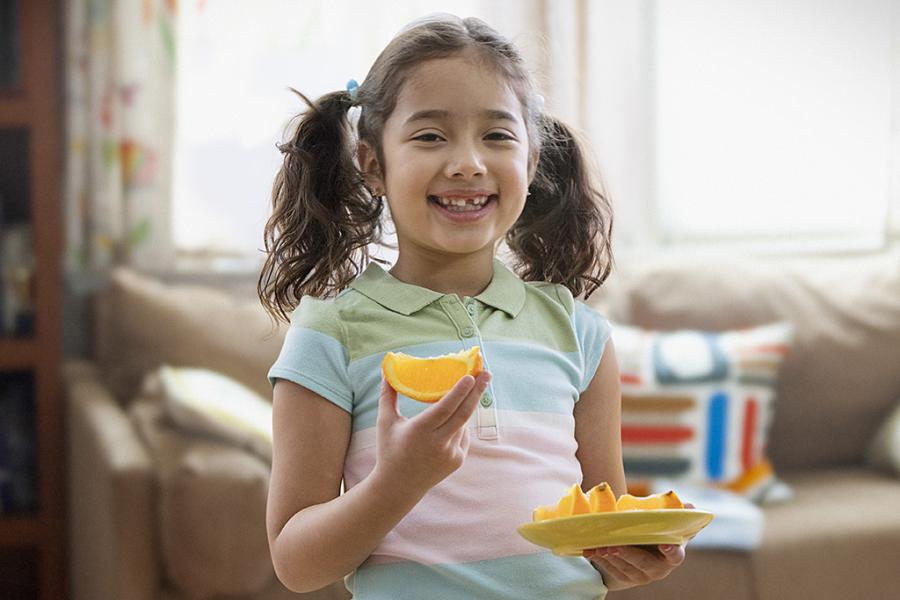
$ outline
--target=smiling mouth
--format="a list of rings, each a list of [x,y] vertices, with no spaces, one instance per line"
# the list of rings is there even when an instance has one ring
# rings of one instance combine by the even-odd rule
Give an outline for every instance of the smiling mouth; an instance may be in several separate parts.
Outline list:
[[[449,196],[445,197],[441,196],[429,195],[428,200],[452,212],[474,212],[480,210],[490,202],[495,200],[499,197],[495,194],[469,197],[453,197]]]

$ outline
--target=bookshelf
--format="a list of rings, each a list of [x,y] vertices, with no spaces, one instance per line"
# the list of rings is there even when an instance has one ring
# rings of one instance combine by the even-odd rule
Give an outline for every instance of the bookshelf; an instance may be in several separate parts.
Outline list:
[[[60,4],[54,0],[0,0],[0,416],[0,596],[6,600],[54,600],[66,598],[64,519],[64,410],[61,371],[60,297],[62,161],[63,139],[61,57],[62,33]]]

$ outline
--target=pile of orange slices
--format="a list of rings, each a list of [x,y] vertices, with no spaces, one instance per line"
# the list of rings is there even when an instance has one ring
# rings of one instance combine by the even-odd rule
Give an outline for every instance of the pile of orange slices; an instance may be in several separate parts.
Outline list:
[[[578,484],[574,484],[556,505],[536,507],[533,512],[533,522],[538,522],[563,517],[585,514],[639,510],[679,509],[684,507],[683,503],[674,491],[665,492],[642,497],[624,494],[617,499],[609,485],[605,482],[595,485],[586,495]]]

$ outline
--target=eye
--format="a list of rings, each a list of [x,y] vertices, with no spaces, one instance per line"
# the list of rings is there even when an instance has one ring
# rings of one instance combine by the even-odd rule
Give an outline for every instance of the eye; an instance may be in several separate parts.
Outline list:
[[[515,139],[514,137],[504,132],[496,131],[487,134],[486,138],[493,141],[514,141]]]
[[[412,138],[417,141],[429,142],[433,142],[440,141],[442,138],[438,134],[432,133],[426,133]]]

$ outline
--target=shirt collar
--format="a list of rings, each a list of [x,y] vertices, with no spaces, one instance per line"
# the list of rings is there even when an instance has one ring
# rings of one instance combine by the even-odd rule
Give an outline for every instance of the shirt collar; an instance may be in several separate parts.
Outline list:
[[[384,270],[378,263],[370,262],[362,274],[353,281],[349,286],[381,305],[393,311],[409,316],[448,294],[446,294],[400,281]],[[485,290],[475,298],[483,303],[504,311],[512,317],[516,316],[524,306],[526,297],[524,283],[504,264],[499,259],[493,258],[493,276],[491,282]]]

